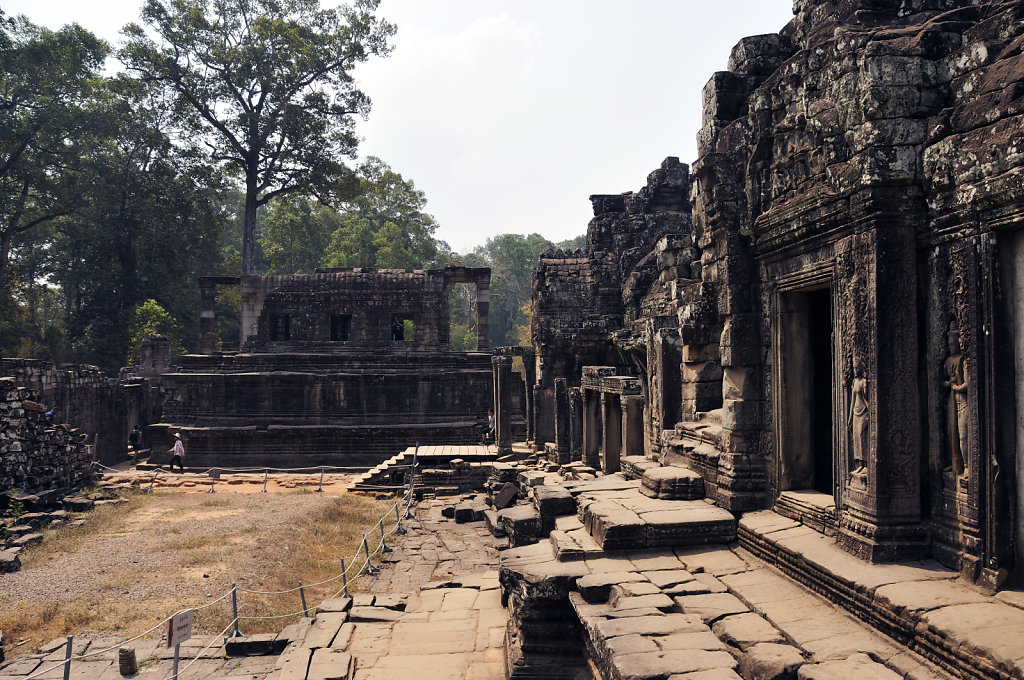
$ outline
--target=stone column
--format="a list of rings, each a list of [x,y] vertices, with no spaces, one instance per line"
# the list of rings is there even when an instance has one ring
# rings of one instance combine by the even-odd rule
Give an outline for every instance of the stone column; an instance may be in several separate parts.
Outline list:
[[[583,401],[581,388],[577,387],[569,388],[569,407],[570,461],[578,461],[582,460],[583,445]]]
[[[559,463],[564,464],[570,462],[570,439],[569,424],[570,418],[567,379],[558,377],[555,381],[555,441]]]
[[[623,396],[621,400],[622,422],[622,456],[629,456],[645,455],[644,440],[643,413],[644,401],[643,397],[635,396]]]
[[[210,354],[214,352],[215,332],[215,308],[216,284],[211,280],[200,276],[200,333],[198,354]]]
[[[489,284],[478,283],[476,287],[477,299],[477,351],[487,351],[489,348]]]
[[[606,473],[612,473],[620,471],[620,463],[622,440],[622,410],[619,395],[611,393],[601,393],[601,403],[602,417],[604,426],[603,443],[601,454],[601,468]]]
[[[583,458],[585,464],[596,469],[600,468],[600,453],[603,428],[601,421],[601,409],[600,394],[594,390],[582,388],[583,406],[582,440]]]
[[[539,384],[535,388],[534,412],[535,416],[534,427],[534,447],[536,451],[543,451],[545,443],[554,440],[554,396],[552,388],[544,388]]]
[[[536,379],[536,367],[535,354],[532,348],[523,350],[522,357],[525,375],[526,424],[526,437],[527,443],[532,443],[535,438],[534,390]]]
[[[512,357],[502,356],[492,357],[492,365],[496,367],[496,410],[495,408],[496,426],[495,441],[499,454],[504,455],[512,452],[511,441],[511,426],[512,410],[511,379]]]

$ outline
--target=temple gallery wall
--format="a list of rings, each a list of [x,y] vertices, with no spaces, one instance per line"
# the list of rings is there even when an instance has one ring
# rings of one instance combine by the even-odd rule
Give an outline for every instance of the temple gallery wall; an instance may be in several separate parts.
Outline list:
[[[580,461],[606,472],[655,465],[693,469],[703,477],[707,498],[736,513],[767,507],[813,526],[865,561],[888,561],[931,555],[987,588],[1024,581],[1024,193],[1024,3],[935,0],[896,3],[796,0],[794,20],[779,33],[743,38],[704,89],[698,157],[690,166],[668,157],[637,192],[591,196],[594,212],[583,251],[544,253],[535,271],[532,305],[532,369],[527,373],[528,439],[554,462]]]

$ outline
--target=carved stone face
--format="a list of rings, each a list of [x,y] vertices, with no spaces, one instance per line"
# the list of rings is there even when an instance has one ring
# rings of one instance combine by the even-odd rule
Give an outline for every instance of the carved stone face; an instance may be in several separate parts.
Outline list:
[[[951,356],[960,354],[961,350],[958,330],[950,330],[947,334],[948,349]]]

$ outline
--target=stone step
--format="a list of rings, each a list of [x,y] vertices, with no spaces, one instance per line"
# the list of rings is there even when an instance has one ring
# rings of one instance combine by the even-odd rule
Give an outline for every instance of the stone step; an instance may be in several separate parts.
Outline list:
[[[730,512],[704,501],[692,500],[666,500],[650,498],[633,489],[632,495],[617,495],[613,497],[588,497],[581,500],[584,528],[604,550],[670,547],[733,542],[736,537],[736,520]]]
[[[646,470],[659,467],[661,463],[641,455],[639,456],[627,456],[622,458],[620,462],[620,469],[626,479],[640,479]]]
[[[650,467],[642,473],[640,491],[646,496],[653,498],[672,500],[695,500],[704,498],[705,491],[703,477],[687,467],[671,466],[664,466]]]
[[[603,549],[583,528],[567,531],[554,530],[550,533],[550,540],[553,554],[556,560],[563,562],[582,560],[599,556],[603,553]]]

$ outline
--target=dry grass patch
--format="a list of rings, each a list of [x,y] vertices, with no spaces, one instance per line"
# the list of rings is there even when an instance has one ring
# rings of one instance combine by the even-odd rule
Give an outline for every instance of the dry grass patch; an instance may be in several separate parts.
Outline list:
[[[33,651],[41,644],[60,635],[95,632],[131,638],[179,609],[203,605],[230,591],[232,581],[239,585],[239,612],[241,617],[282,617],[262,620],[243,619],[240,626],[245,633],[277,632],[296,618],[281,616],[302,610],[298,591],[271,596],[240,591],[281,591],[326,580],[339,574],[342,555],[349,563],[361,544],[362,531],[374,530],[370,548],[375,547],[380,534],[375,532],[378,517],[390,509],[384,525],[387,531],[395,524],[391,502],[346,495],[334,496],[302,490],[275,494],[234,494],[229,491],[210,497],[176,491],[132,495],[128,504],[105,506],[85,515],[84,528],[46,531],[42,544],[23,553],[23,570],[0,578],[0,624],[9,656]],[[231,624],[231,598],[227,598],[196,613],[196,632],[217,633]],[[341,581],[306,587],[306,603],[311,608],[341,588]]]

